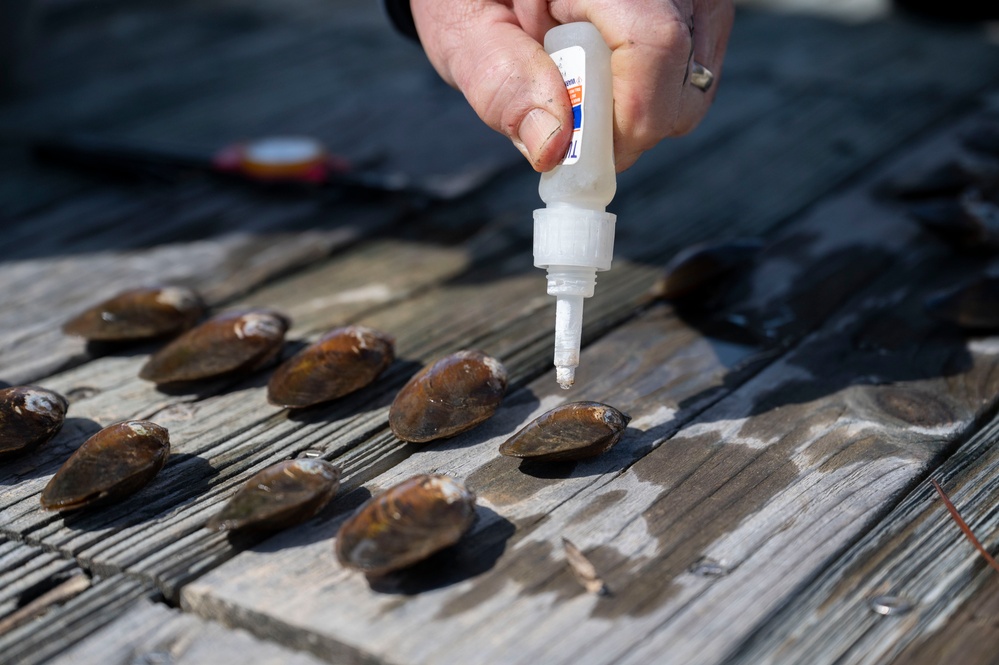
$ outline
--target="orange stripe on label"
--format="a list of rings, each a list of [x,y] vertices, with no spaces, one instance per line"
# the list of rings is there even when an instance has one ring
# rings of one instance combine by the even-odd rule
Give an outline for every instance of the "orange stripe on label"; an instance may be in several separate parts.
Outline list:
[[[578,85],[567,88],[572,106],[578,105],[582,103],[582,85]]]

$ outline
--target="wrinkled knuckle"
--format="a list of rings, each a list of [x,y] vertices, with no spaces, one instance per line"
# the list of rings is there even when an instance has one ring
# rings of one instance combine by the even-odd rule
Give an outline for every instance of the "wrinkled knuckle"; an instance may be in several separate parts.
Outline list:
[[[622,129],[626,134],[629,146],[634,149],[644,151],[653,147],[665,138],[674,134],[679,110],[674,104],[659,104],[654,100],[645,100],[645,102],[631,107],[630,120]]]
[[[690,24],[676,16],[670,16],[661,23],[657,31],[655,40],[652,45],[656,48],[663,60],[670,66],[682,66],[688,61],[693,44],[693,38]]]
[[[640,151],[645,151],[654,147],[661,141],[671,135],[672,126],[666,127],[657,124],[638,129],[632,136],[632,145]]]

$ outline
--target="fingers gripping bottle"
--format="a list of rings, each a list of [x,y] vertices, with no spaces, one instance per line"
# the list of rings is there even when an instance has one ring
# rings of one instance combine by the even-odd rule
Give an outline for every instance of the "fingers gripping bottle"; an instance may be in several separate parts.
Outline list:
[[[582,325],[583,299],[593,296],[597,272],[611,268],[616,215],[604,211],[617,190],[613,151],[613,111],[610,64],[611,53],[597,29],[590,23],[569,23],[554,28],[546,34],[544,47],[558,66],[564,78],[573,108],[574,130],[568,151],[559,166],[541,176],[539,192],[547,207],[534,211],[534,257],[536,266],[547,269],[547,293],[557,297],[554,360],[557,382],[566,390],[573,384],[578,364]]]

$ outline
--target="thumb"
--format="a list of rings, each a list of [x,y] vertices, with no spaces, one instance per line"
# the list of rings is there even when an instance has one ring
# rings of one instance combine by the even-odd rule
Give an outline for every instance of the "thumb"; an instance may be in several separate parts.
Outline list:
[[[461,91],[480,118],[489,126],[508,137],[537,171],[547,171],[558,164],[568,146],[572,130],[572,112],[563,79],[557,67],[541,45],[519,26],[512,15],[506,17],[501,6],[496,6],[496,12],[482,11],[458,19],[445,20],[417,11],[418,3],[414,3],[414,18],[426,53],[441,76]]]

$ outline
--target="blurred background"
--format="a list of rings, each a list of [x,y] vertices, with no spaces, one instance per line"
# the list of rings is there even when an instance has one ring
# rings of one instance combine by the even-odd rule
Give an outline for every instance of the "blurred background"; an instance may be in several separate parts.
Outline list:
[[[58,194],[45,186],[33,194],[16,147],[35,137],[69,133],[195,152],[209,152],[234,141],[275,134],[310,135],[357,163],[376,164],[380,171],[431,179],[518,163],[519,157],[506,141],[481,125],[459,95],[439,80],[418,46],[395,33],[377,0],[5,0],[0,6],[0,156],[4,188],[18,190],[17,202],[0,194],[0,215],[14,216]],[[995,11],[991,3],[923,3],[907,0],[902,8],[885,0],[746,0],[738,3],[739,15],[716,108],[734,102],[727,90],[751,79],[757,84],[769,77],[775,61],[809,85],[839,85],[837,63],[815,60],[829,57],[830,47],[810,49],[810,39],[842,40],[842,48],[864,49],[867,39],[897,38],[899,14],[917,41],[920,29],[952,32],[956,40],[988,34],[990,24],[949,20]],[[763,16],[782,37],[765,44],[743,42],[739,24]],[[871,83],[857,78],[858,88]]]

